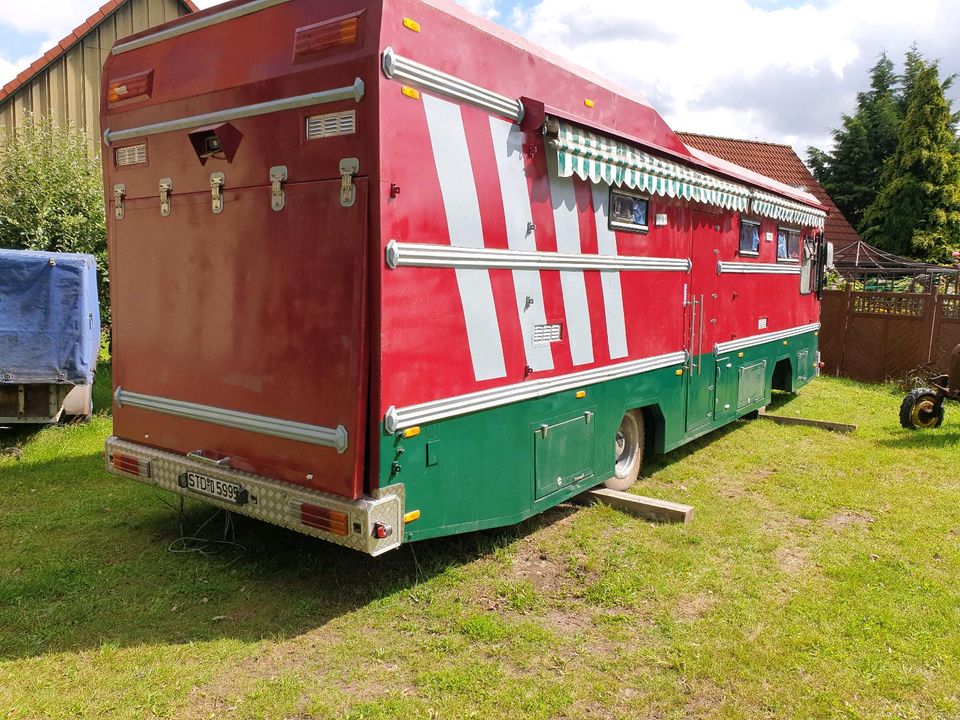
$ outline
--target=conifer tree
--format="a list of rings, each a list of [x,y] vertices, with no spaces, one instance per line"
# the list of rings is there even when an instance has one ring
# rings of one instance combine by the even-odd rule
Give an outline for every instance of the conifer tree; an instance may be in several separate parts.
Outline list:
[[[831,196],[846,218],[856,227],[861,225],[864,211],[874,200],[879,189],[879,182],[884,160],[893,153],[897,143],[897,134],[902,117],[895,91],[898,80],[892,61],[883,52],[871,70],[870,90],[858,93],[856,110],[853,115],[844,115],[841,128],[833,130],[834,150],[830,154],[812,147],[808,149],[808,162],[816,179]]]
[[[879,194],[864,215],[864,240],[892,252],[934,262],[948,262],[951,251],[960,247],[960,157],[958,153],[954,117],[940,81],[937,64],[927,64],[910,78],[906,116],[901,126],[896,150],[884,166]]]

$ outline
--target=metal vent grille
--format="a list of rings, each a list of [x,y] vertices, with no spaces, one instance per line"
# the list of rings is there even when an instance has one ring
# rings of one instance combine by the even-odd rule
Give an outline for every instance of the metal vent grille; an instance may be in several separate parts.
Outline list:
[[[533,345],[544,345],[560,341],[562,338],[562,324],[549,324],[535,325],[533,331]]]
[[[147,160],[147,150],[145,142],[140,144],[121,147],[115,150],[116,165],[120,167],[133,165],[146,164]]]
[[[318,115],[308,117],[306,121],[306,139],[313,139],[356,134],[356,110],[350,110],[341,112]]]

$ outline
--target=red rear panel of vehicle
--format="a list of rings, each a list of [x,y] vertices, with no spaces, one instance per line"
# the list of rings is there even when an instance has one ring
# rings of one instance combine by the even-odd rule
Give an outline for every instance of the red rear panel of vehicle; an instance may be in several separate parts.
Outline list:
[[[240,139],[231,158],[222,152],[203,159],[190,139],[193,127],[131,138],[105,148],[113,319],[114,386],[121,389],[121,403],[114,406],[114,434],[121,438],[184,454],[199,450],[210,456],[229,456],[232,467],[352,498],[362,496],[368,383],[368,326],[367,283],[369,208],[367,178],[376,172],[376,92],[361,100],[349,99],[233,119],[229,131]],[[104,105],[102,127],[115,131],[355,85],[358,79],[375,88],[379,12],[368,13],[362,0],[296,0],[111,56],[105,71],[105,92],[111,80],[152,71],[153,94],[148,98]],[[297,50],[304,29],[353,13],[360,13],[359,40],[347,46],[310,55]],[[308,140],[304,132],[309,117],[355,110],[355,130]],[[286,437],[276,429],[292,422],[317,430],[343,430],[346,448]],[[340,160],[358,159],[354,204],[341,204]],[[145,143],[147,162],[121,168],[114,157],[117,146]],[[270,170],[277,165],[287,167],[282,210],[273,208]],[[123,392],[173,404],[172,413],[122,403]],[[224,173],[223,212],[214,212],[210,174]],[[262,421],[266,431],[223,421],[223,411]],[[163,216],[158,185],[165,178],[171,179],[170,213]],[[111,189],[120,182],[125,186],[123,217],[117,219]],[[211,410],[213,421],[196,418],[195,406]],[[195,410],[179,411],[186,402]]]

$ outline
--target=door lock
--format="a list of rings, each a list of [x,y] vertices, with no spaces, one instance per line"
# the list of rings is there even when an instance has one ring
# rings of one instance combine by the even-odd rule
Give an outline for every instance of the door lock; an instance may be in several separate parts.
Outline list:
[[[212,212],[218,214],[222,212],[224,203],[223,190],[225,179],[224,173],[221,172],[211,173],[210,179],[211,193]]]
[[[343,207],[351,207],[355,204],[356,198],[356,187],[353,182],[353,178],[359,171],[359,160],[356,158],[345,158],[340,160],[339,168],[342,181],[340,193],[340,202]]]
[[[172,190],[172,178],[162,178],[159,182],[160,208],[160,214],[165,217],[171,215],[171,201],[170,197]]]
[[[115,216],[117,220],[123,219],[125,208],[125,201],[126,189],[124,184],[115,184],[113,190],[114,194]]]
[[[275,166],[270,168],[271,194],[271,206],[274,211],[280,211],[284,208],[285,202],[285,197],[284,184],[288,178],[287,166]]]

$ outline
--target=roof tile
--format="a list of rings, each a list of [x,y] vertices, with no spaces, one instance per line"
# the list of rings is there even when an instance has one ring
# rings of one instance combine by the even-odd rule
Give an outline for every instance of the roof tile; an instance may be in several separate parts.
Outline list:
[[[862,240],[842,214],[831,198],[815,179],[791,146],[750,140],[743,140],[690,133],[678,132],[680,139],[686,144],[791,186],[801,187],[815,196],[828,210],[824,233],[838,250]]]

